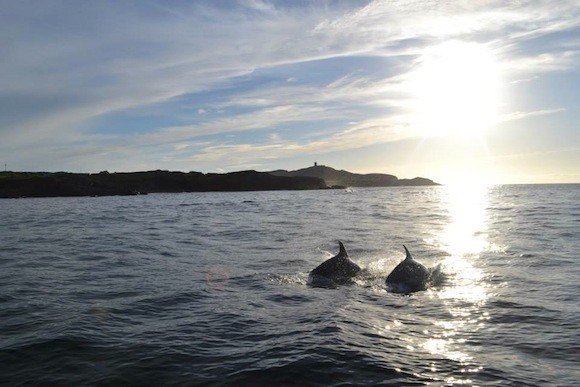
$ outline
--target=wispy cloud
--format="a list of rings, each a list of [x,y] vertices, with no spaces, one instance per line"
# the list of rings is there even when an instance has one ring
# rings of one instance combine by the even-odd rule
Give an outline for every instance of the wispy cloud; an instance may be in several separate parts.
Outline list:
[[[496,52],[510,81],[522,82],[542,74],[578,68],[579,58],[580,7],[576,1],[476,1],[463,3],[416,0],[320,3],[250,0],[223,2],[202,1],[177,3],[154,1],[132,4],[121,2],[64,3],[50,0],[41,3],[5,2],[0,17],[0,49],[2,53],[0,89],[0,153],[30,166],[43,159],[67,166],[56,153],[66,148],[68,157],[95,156],[89,160],[95,169],[113,154],[128,164],[147,165],[145,151],[153,163],[172,152],[195,161],[213,161],[214,170],[229,158],[237,158],[235,165],[251,165],[261,158],[292,157],[313,152],[332,152],[362,147],[379,142],[392,142],[414,135],[408,128],[409,101],[405,82],[425,49],[450,38],[486,44]],[[115,114],[123,113],[126,120],[145,112],[156,111],[156,118],[174,114],[178,102],[196,98],[189,108],[181,107],[179,123],[149,123],[148,129],[110,132],[106,126]],[[216,139],[218,135],[261,132],[277,133],[269,144],[257,139]],[[556,113],[565,108],[509,113],[502,120],[513,120],[532,115]],[[212,146],[188,146],[212,135]],[[295,137],[280,134],[282,126]],[[26,156],[24,149],[35,151],[35,156]]]
[[[356,124],[345,130],[319,140],[299,142],[285,141],[275,137],[275,143],[261,144],[252,144],[246,143],[230,145],[211,145],[202,149],[192,157],[192,161],[215,162],[222,162],[236,160],[240,162],[244,160],[257,160],[287,158],[302,154],[322,154],[339,151],[345,151],[385,142],[400,140],[408,137],[403,126],[399,125],[393,117],[380,120],[373,120]]]
[[[170,143],[181,141],[202,136],[231,133],[253,130],[260,130],[269,129],[284,124],[309,121],[310,122],[322,121],[336,117],[342,117],[343,112],[330,111],[315,107],[299,107],[292,105],[280,105],[273,107],[263,109],[249,113],[216,119],[200,124],[163,128],[154,133],[140,136],[135,139],[139,145],[146,145]]]
[[[504,115],[499,118],[499,122],[504,122],[522,119],[530,117],[545,115],[553,114],[566,111],[566,109],[562,108],[555,109],[548,109],[540,110],[525,112],[520,112],[520,111],[507,114]]]

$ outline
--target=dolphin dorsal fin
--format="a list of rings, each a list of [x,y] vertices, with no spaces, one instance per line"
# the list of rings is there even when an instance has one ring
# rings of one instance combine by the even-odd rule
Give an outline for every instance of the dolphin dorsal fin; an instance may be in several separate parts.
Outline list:
[[[348,257],[348,254],[342,242],[340,241],[338,241],[340,250],[338,254],[339,257]]]
[[[408,260],[406,259],[412,260],[413,258],[411,254],[408,249],[407,249],[405,245],[403,245],[404,249],[405,249],[406,255],[405,259]]]

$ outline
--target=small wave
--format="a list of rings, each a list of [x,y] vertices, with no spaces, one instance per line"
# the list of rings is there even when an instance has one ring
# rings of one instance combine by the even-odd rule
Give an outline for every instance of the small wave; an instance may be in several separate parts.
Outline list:
[[[179,204],[179,207],[192,207],[203,206],[207,206],[207,203],[196,202],[194,203],[183,203]]]
[[[313,301],[310,297],[299,295],[273,294],[265,297],[265,299],[273,302],[278,304],[287,305],[298,305],[303,303]]]
[[[82,261],[96,262],[108,260],[112,257],[96,254],[80,254],[76,256],[77,261]]]
[[[557,312],[546,307],[529,305],[508,301],[496,300],[490,304],[498,309],[496,312],[491,318],[489,322],[499,324],[511,324],[524,322],[530,324],[537,324],[541,325],[546,324],[553,324],[559,322],[560,318]]]
[[[194,305],[199,303],[201,299],[208,297],[207,295],[199,291],[189,291],[191,292],[173,293],[169,293],[154,297],[143,298],[135,301],[126,306],[123,312],[129,316],[155,316],[164,315],[169,311],[178,310],[184,306],[190,304]]]
[[[344,351],[339,354],[328,353],[323,356],[312,353],[266,359],[260,359],[254,364],[241,371],[236,371],[226,376],[225,385],[284,385],[337,386],[355,384],[380,384],[408,381],[410,376],[393,367],[385,367],[368,361],[359,353],[347,353],[352,351]],[[365,377],[366,383],[358,377],[362,373]]]

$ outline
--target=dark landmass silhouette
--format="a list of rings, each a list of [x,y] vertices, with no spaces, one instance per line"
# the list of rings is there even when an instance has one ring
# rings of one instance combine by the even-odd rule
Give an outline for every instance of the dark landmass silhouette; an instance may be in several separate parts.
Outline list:
[[[264,172],[244,171],[222,174],[191,172],[187,173],[156,170],[145,172],[119,173],[102,172],[97,174],[83,174],[59,172],[55,173],[18,173],[8,172],[0,173],[0,198],[38,197],[131,195],[151,193],[163,193],[221,191],[294,190],[319,189],[327,188],[324,180],[310,177],[291,177],[275,176]]]
[[[377,174],[359,175],[320,166],[292,172],[282,171],[267,172],[243,171],[222,174],[193,172],[186,173],[156,170],[145,172],[111,173],[105,171],[95,174],[70,173],[62,172],[53,173],[45,172],[0,172],[0,198],[41,197],[104,196],[119,195],[132,195],[152,193],[201,192],[216,191],[310,190],[317,189],[340,188],[347,186],[371,187],[375,186],[418,185],[432,185],[437,184],[427,179],[398,180],[395,176]],[[300,171],[307,171],[303,175]],[[400,184],[405,181],[409,184]]]
[[[330,167],[314,165],[314,166],[294,171],[278,170],[269,172],[277,176],[304,177],[314,177],[323,179],[328,186],[353,187],[379,187],[402,186],[421,186],[440,185],[429,179],[418,177],[411,179],[398,179],[395,175],[373,173],[371,174],[357,174],[342,170],[337,170]]]

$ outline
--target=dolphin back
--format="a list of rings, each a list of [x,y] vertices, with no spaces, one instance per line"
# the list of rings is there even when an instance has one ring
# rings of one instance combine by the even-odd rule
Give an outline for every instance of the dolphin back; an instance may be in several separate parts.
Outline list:
[[[404,246],[406,253],[406,258],[396,266],[386,279],[386,284],[394,293],[407,293],[426,290],[428,286],[431,274],[430,270],[420,263],[414,260],[407,248]]]
[[[348,254],[343,244],[339,240],[339,246],[340,250],[338,254],[322,263],[310,272],[309,283],[314,284],[317,282],[325,282],[329,281],[337,283],[347,283],[356,275],[361,271],[360,267],[349,259]]]

